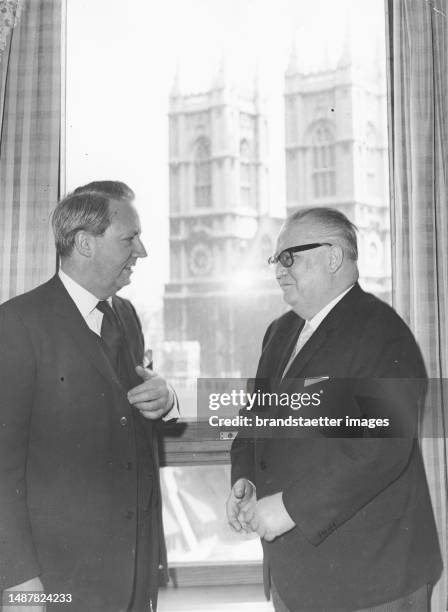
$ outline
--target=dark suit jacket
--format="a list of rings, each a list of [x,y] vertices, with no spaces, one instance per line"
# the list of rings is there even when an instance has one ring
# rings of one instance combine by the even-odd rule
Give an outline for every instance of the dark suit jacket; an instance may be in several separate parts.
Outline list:
[[[271,543],[263,543],[265,558],[269,564],[273,580],[282,598],[291,610],[355,610],[393,600],[412,592],[425,583],[437,580],[441,570],[441,560],[432,510],[419,447],[407,428],[406,437],[390,438],[373,437],[369,429],[364,437],[338,438],[316,430],[299,437],[252,439],[239,434],[232,447],[232,482],[244,476],[256,483],[258,499],[282,490],[284,505],[297,526]],[[371,387],[374,379],[394,378],[392,387],[401,407],[407,407],[412,430],[415,426],[419,405],[419,396],[424,386],[425,370],[420,352],[410,331],[392,308],[365,292],[356,284],[332,310],[297,356],[283,380],[282,373],[304,321],[291,311],[274,321],[266,332],[255,385],[259,390],[283,392],[324,390],[326,397],[348,379],[357,380],[358,393],[362,386]],[[329,376],[329,380],[303,388],[304,379]],[[360,414],[367,410],[361,401]]]
[[[11,300],[0,307],[0,590],[40,575],[47,592],[73,593],[74,604],[61,607],[66,610],[125,610],[128,604],[133,586],[137,512],[151,510],[160,518],[160,504],[156,434],[152,422],[145,419],[128,403],[126,393],[104,353],[101,339],[90,330],[57,276],[35,290]],[[142,363],[144,347],[140,323],[130,302],[114,296],[114,307],[124,328],[128,347],[126,357],[131,387],[142,382],[132,368]],[[155,563],[158,556],[164,561],[163,535],[159,541],[143,543],[152,547]]]

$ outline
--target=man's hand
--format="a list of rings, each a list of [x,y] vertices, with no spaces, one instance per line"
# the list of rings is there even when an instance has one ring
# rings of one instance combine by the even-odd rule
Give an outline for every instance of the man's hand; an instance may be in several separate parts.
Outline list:
[[[257,500],[256,499],[255,487],[250,481],[244,478],[240,478],[233,486],[229,495],[226,506],[228,522],[235,531],[239,532],[243,530],[247,532],[251,531],[244,517],[243,511],[250,513],[251,509],[255,508]]]
[[[35,577],[23,583],[10,587],[3,592],[3,599],[1,603],[3,603],[2,612],[45,612],[46,608],[45,604],[41,605],[29,605],[25,604],[23,605],[13,602],[8,606],[8,593],[31,592],[44,592],[44,587],[39,577]]]
[[[267,541],[271,541],[290,530],[296,525],[288,513],[283,503],[282,496],[282,492],[280,492],[263,498],[258,501],[255,508],[250,508],[243,511],[244,519],[249,525],[252,530],[257,532],[259,536]]]
[[[130,390],[127,395],[129,402],[136,407],[145,418],[152,420],[157,420],[166,414],[172,408],[172,398],[170,399],[170,394],[165,380],[155,372],[140,366],[136,366],[136,372],[142,378],[144,382]]]

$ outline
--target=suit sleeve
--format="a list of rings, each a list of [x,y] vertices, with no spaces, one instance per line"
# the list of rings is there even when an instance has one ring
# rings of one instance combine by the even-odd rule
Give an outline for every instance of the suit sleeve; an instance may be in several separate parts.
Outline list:
[[[11,586],[21,583],[36,576],[41,573],[33,540],[27,505],[26,472],[27,452],[35,375],[35,363],[34,350],[28,333],[21,321],[9,305],[0,308],[0,552],[0,591]]]
[[[401,476],[405,472],[413,452],[418,452],[416,439],[407,430],[407,436],[392,438],[351,438],[326,440],[328,449],[322,445],[310,446],[310,453],[316,453],[315,461],[311,456],[307,473],[283,490],[283,501],[288,512],[300,530],[312,544],[319,545],[325,538],[353,516]],[[377,333],[367,332],[362,340],[363,347],[370,342],[368,359],[359,357],[360,370],[356,376],[364,378],[366,385],[371,387],[373,378],[389,380],[385,387],[393,390],[393,397],[389,398],[392,405],[396,401],[407,409],[411,429],[416,430],[421,397],[425,386],[425,370],[419,350],[409,330],[402,325],[402,333],[384,340],[378,332],[382,328],[373,326]],[[327,453],[323,461],[322,453]]]
[[[254,441],[251,439],[245,439],[237,435],[232,444],[231,451],[231,485],[232,487],[239,478],[246,478],[255,484],[254,448]]]

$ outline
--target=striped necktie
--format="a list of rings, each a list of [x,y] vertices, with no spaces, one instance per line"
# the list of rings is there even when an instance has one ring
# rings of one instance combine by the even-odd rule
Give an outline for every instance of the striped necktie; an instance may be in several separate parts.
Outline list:
[[[299,352],[312,335],[314,331],[310,323],[306,321],[304,326],[301,331],[295,346],[292,352],[289,360],[284,370],[282,378],[286,373],[289,369],[295,358]]]

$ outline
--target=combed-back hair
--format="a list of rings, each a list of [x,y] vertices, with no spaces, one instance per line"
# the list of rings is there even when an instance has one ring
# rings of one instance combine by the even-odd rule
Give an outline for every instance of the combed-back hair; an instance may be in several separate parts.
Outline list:
[[[83,193],[90,192],[107,194],[111,199],[122,200],[135,200],[135,192],[123,182],[117,181],[103,180],[105,181],[94,181],[83,186],[76,188],[73,193]]]
[[[113,200],[131,202],[135,196],[134,192],[124,183],[117,181],[95,181],[83,186],[79,187],[69,194],[58,203],[52,215],[52,225],[57,253],[61,257],[69,256],[74,248],[76,233],[81,230],[87,231],[96,236],[102,236],[111,223],[109,211],[109,202]]]
[[[304,220],[314,222],[322,232],[323,236],[337,239],[349,259],[356,261],[358,258],[357,235],[356,236],[357,228],[343,213],[333,208],[327,207],[311,207],[299,209],[291,214],[286,220],[285,224],[288,226]]]

